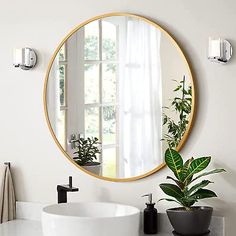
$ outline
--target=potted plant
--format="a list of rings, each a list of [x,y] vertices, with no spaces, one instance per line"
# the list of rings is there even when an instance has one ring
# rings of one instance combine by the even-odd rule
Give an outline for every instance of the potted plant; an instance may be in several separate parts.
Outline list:
[[[203,235],[207,234],[211,219],[213,208],[205,206],[192,206],[199,201],[197,200],[208,198],[217,197],[217,195],[211,190],[204,188],[213,182],[207,180],[203,180],[197,183],[194,182],[202,177],[212,174],[223,172],[226,170],[222,169],[216,169],[206,172],[199,174],[195,178],[194,175],[200,172],[206,168],[209,164],[211,160],[211,157],[190,158],[184,164],[183,159],[179,153],[170,148],[165,151],[165,161],[167,165],[174,174],[175,178],[167,175],[167,179],[173,180],[174,184],[168,183],[163,183],[159,185],[163,192],[173,198],[164,198],[159,200],[173,201],[181,205],[181,207],[169,209],[167,210],[167,214],[171,224],[177,234],[193,236],[198,235]]]
[[[97,155],[100,154],[101,154],[101,150],[99,149],[99,145],[101,144],[98,139],[99,138],[93,137],[83,138],[79,136],[79,138],[78,139],[74,141],[75,145],[75,149],[76,151],[74,152],[75,156],[73,158],[76,163],[88,171],[89,171],[97,175],[100,175],[101,173],[101,163],[97,161]]]

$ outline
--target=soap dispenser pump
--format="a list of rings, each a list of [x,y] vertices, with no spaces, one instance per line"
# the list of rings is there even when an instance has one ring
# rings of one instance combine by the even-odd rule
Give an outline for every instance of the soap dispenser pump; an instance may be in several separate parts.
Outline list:
[[[152,202],[152,193],[151,193],[141,196],[144,197],[148,197],[148,202],[146,204],[147,207],[144,209],[143,218],[143,225],[144,233],[147,234],[157,234],[158,230],[157,229],[157,209],[153,206],[156,204]]]

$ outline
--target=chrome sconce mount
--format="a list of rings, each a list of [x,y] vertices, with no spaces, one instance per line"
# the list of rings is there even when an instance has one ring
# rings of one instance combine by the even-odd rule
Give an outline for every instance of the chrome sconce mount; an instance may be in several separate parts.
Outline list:
[[[13,63],[14,67],[18,67],[24,70],[29,70],[35,67],[35,66],[37,62],[37,55],[35,51],[31,48],[25,47],[27,48],[22,48],[14,49],[14,61]]]
[[[233,49],[231,44],[228,40],[220,38],[211,38],[210,36],[209,40],[208,51],[208,59],[212,62],[216,62],[222,64],[226,64],[231,58],[233,53]]]

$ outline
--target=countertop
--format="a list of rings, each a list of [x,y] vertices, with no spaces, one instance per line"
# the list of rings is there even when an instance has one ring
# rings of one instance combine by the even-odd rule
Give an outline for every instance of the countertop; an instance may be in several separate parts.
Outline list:
[[[32,220],[26,220],[19,219],[11,221],[1,224],[0,225],[0,235],[3,236],[43,236],[42,230],[41,223],[40,221]],[[159,236],[169,236],[173,234],[171,234],[156,234]]]
[[[48,204],[37,203],[25,202],[17,202],[16,207],[17,205],[17,211],[16,220],[5,223],[0,225],[0,236],[43,236],[41,222],[41,216],[42,208]],[[172,227],[166,214],[162,213],[159,213],[158,218],[159,223],[158,224],[158,229],[163,233],[154,234],[157,236],[173,236],[172,231]],[[212,233],[207,236],[221,236],[225,235],[224,232],[224,217],[213,216],[211,224],[210,229]],[[141,231],[139,236],[147,236]],[[126,236],[125,234],[121,236]]]
[[[1,224],[0,225],[0,235],[3,236],[43,236],[41,224],[41,222],[36,220],[26,220],[18,219],[16,220],[11,221]],[[173,234],[171,233],[159,233],[154,235],[161,236],[173,236]],[[209,235],[213,236],[212,234]]]
[[[0,225],[0,235],[3,236],[43,236],[42,230],[41,223],[40,221],[32,220],[26,220],[19,219],[11,221],[1,224]],[[170,234],[157,234],[160,236],[170,236]]]
[[[11,221],[1,224],[0,225],[0,235],[3,236],[43,236],[42,230],[41,223],[40,221],[28,220],[24,220],[19,219]]]

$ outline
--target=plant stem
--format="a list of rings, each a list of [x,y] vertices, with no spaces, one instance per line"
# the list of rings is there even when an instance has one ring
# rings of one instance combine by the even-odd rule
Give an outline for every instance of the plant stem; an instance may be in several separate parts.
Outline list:
[[[191,207],[188,207],[184,206],[185,210],[187,211],[191,211]]]
[[[183,77],[182,93],[182,105],[185,98],[185,74]],[[180,117],[181,123],[183,119],[182,118],[184,110],[182,109],[180,115]]]

